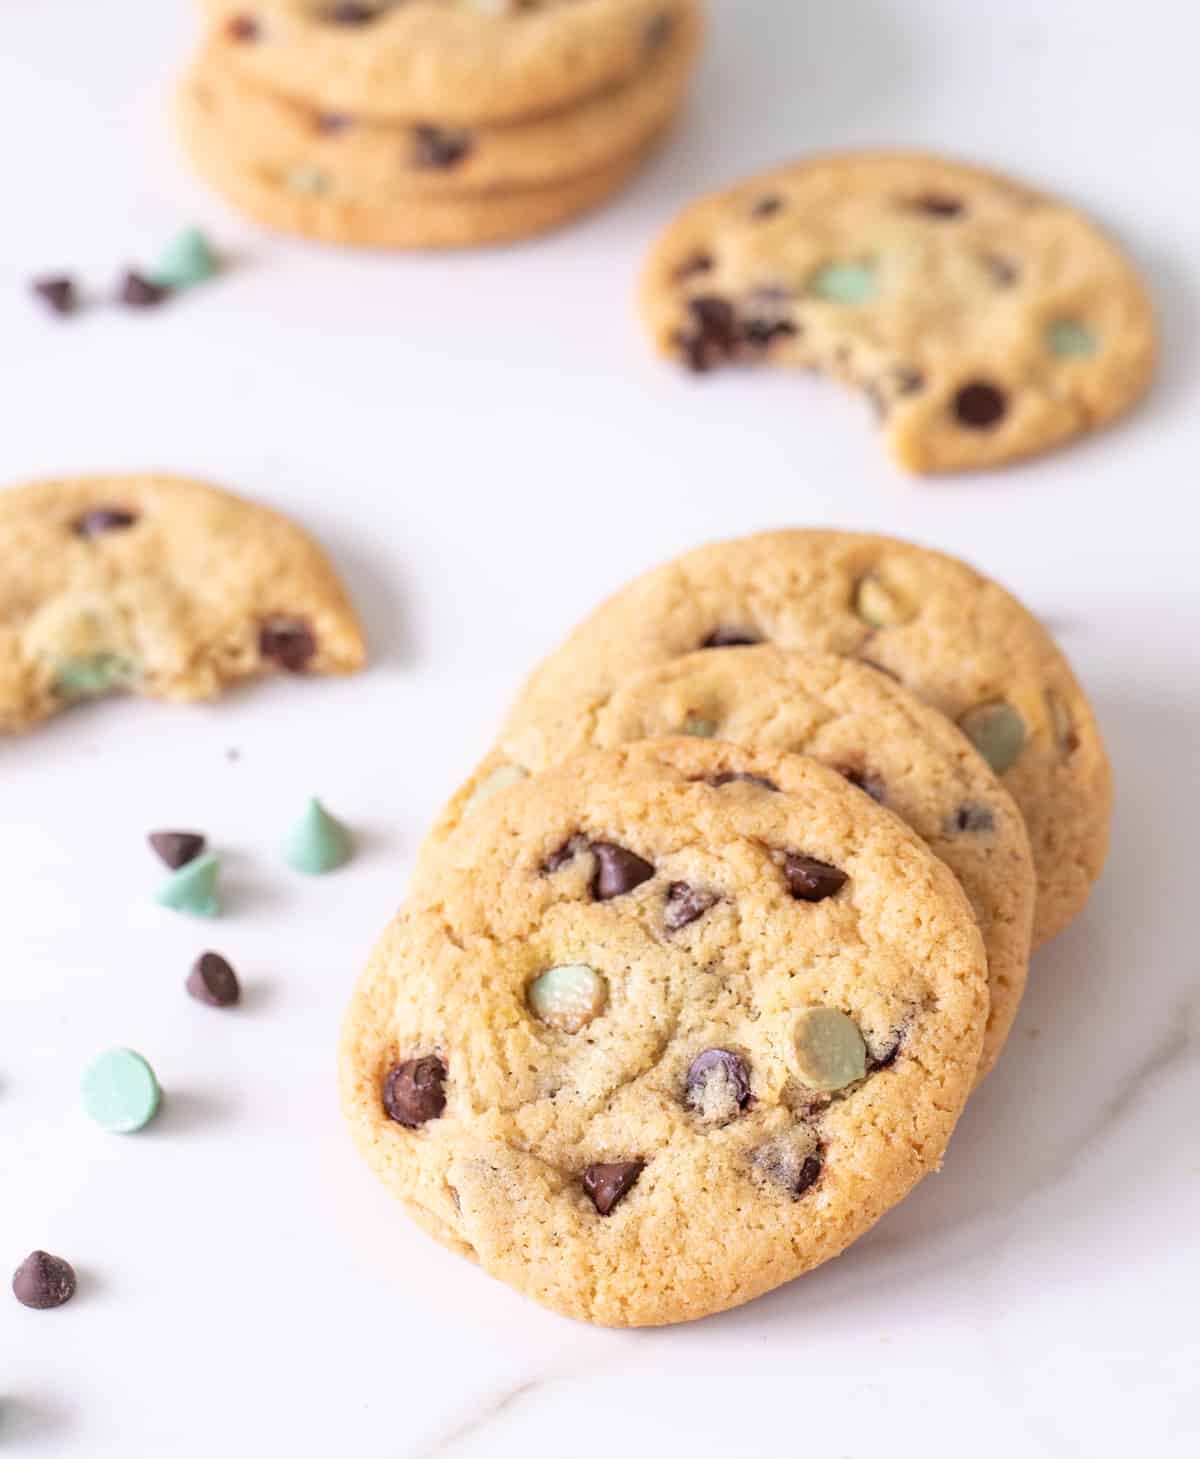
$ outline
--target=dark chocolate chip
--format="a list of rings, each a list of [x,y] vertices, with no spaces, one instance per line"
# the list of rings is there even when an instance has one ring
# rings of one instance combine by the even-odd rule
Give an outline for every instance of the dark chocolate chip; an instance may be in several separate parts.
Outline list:
[[[353,124],[353,120],[348,114],[331,112],[316,114],[314,121],[315,129],[320,133],[326,135],[337,135],[349,129]]]
[[[848,879],[847,874],[836,867],[806,855],[795,853],[787,853],[784,860],[784,872],[791,894],[795,899],[812,903],[820,902],[836,894]]]
[[[120,284],[119,301],[130,308],[141,308],[152,307],[164,301],[171,292],[169,288],[158,284],[135,271],[131,270],[126,272]]]
[[[316,651],[316,640],[307,622],[301,618],[284,615],[272,615],[261,624],[259,634],[259,650],[263,656],[288,672],[297,673],[303,672]]]
[[[417,125],[413,130],[412,162],[417,168],[433,170],[448,170],[464,159],[472,151],[473,139],[468,132],[447,130],[431,125]]]
[[[170,869],[178,869],[193,860],[205,850],[206,840],[203,834],[183,831],[161,831],[149,834],[147,839],[152,849]]]
[[[19,1266],[12,1279],[12,1289],[18,1301],[28,1308],[46,1310],[61,1306],[74,1295],[76,1288],[76,1275],[69,1262],[41,1250],[35,1250]]]
[[[571,836],[544,861],[541,870],[546,874],[554,874],[570,862],[582,851],[588,849],[587,838],[577,833]]]
[[[359,3],[353,3],[353,0],[343,0],[343,2],[332,6],[324,12],[324,18],[331,23],[350,26],[369,24],[378,17],[379,11],[375,6]]]
[[[772,792],[776,792],[780,789],[777,784],[769,779],[752,773],[727,771],[718,773],[705,778],[705,783],[714,788],[718,789],[733,783],[748,783]]]
[[[702,250],[696,250],[681,262],[675,269],[672,276],[675,281],[682,282],[692,277],[712,270],[715,265],[715,260],[711,254]]]
[[[675,17],[669,12],[659,12],[647,22],[644,33],[644,44],[647,51],[652,52],[659,51],[668,41],[675,32]]]
[[[252,15],[240,14],[232,17],[227,21],[226,30],[229,37],[238,42],[247,43],[257,40],[260,32],[259,23]]]
[[[126,529],[135,525],[138,520],[137,514],[122,508],[112,507],[92,508],[73,521],[72,528],[76,536],[88,539],[96,538],[108,532]]]
[[[985,833],[994,830],[995,822],[993,813],[987,806],[969,803],[958,807],[952,820],[955,831]]]
[[[974,381],[960,388],[954,397],[953,406],[955,416],[961,424],[971,429],[982,430],[995,426],[1007,412],[1007,399],[1003,391],[986,381]]]
[[[214,952],[205,952],[197,959],[188,976],[185,987],[191,996],[213,1007],[227,1007],[237,1004],[240,998],[240,984],[234,969],[224,957]]]
[[[913,199],[910,206],[915,210],[931,216],[944,219],[958,217],[964,212],[965,208],[961,199],[949,195],[935,194],[926,194]]]
[[[745,1060],[738,1054],[722,1048],[711,1048],[700,1054],[690,1066],[685,1077],[685,1102],[692,1110],[703,1111],[706,1100],[706,1093],[711,1081],[716,1081],[726,1090],[739,1109],[746,1110],[751,1100],[749,1072]]]
[[[846,780],[864,792],[881,805],[886,803],[886,786],[882,779],[868,771],[853,768],[841,767],[840,772]]]
[[[775,215],[783,208],[783,200],[777,195],[766,195],[757,200],[751,211],[751,217],[757,220],[765,219]]]
[[[806,1157],[791,1185],[792,1196],[798,1197],[803,1194],[814,1185],[821,1175],[823,1167],[823,1161],[818,1155]]]
[[[691,370],[700,373],[707,372],[736,357],[739,338],[735,311],[728,301],[716,295],[699,295],[688,300],[687,305],[691,318],[691,325],[677,334],[676,341],[684,352],[685,362]]]
[[[41,299],[56,313],[63,315],[72,313],[78,305],[78,298],[74,282],[69,276],[49,276],[35,279],[31,285],[32,292]]]
[[[654,866],[624,847],[607,842],[593,842],[590,848],[596,860],[596,867],[591,889],[595,900],[604,901],[626,894],[656,875]]]
[[[869,1072],[874,1072],[888,1068],[895,1064],[901,1051],[904,1040],[903,1033],[898,1033],[891,1044],[877,1057],[872,1056],[869,1061]]]
[[[796,1198],[808,1190],[820,1176],[823,1166],[823,1153],[819,1145],[815,1153],[799,1161],[795,1152],[785,1143],[761,1148],[753,1154],[753,1162],[765,1176]]]
[[[998,287],[1010,287],[1015,284],[1019,276],[1019,271],[1016,265],[1010,260],[1001,255],[989,253],[982,256],[981,261],[984,267]]]
[[[754,646],[763,642],[761,637],[746,629],[718,627],[699,645],[703,649],[709,649],[742,646]]]
[[[417,1128],[441,1116],[447,1103],[443,1085],[448,1071],[440,1058],[431,1055],[404,1062],[391,1070],[384,1081],[382,1096],[383,1107],[391,1119],[409,1128]]]
[[[671,882],[667,890],[664,918],[664,926],[668,932],[678,931],[701,917],[716,904],[719,898],[716,894],[693,886],[683,881]]]
[[[584,1190],[591,1199],[598,1213],[603,1216],[609,1214],[634,1186],[645,1167],[645,1161],[638,1161],[593,1164],[584,1171],[582,1182]]]
[[[798,336],[799,331],[798,326],[789,320],[746,319],[742,326],[743,339],[754,349],[765,350],[778,339]]]

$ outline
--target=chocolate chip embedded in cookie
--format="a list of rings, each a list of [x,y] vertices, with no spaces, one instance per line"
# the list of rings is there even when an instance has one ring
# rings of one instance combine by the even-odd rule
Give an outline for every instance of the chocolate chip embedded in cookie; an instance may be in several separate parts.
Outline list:
[[[1155,325],[1147,292],[1129,261],[1092,223],[1070,207],[997,174],[930,156],[896,153],[835,155],[799,162],[702,200],[683,213],[658,243],[645,270],[642,308],[658,349],[701,373],[732,362],[762,362],[823,371],[865,392],[877,409],[889,451],[901,465],[919,473],[984,467],[1038,453],[1097,428],[1128,410],[1148,385],[1155,357]]]
[[[985,953],[970,905],[951,873],[906,826],[836,772],[805,758],[690,737],[586,752],[507,788],[476,811],[470,827],[384,935],[348,1009],[339,1063],[344,1109],[363,1156],[428,1231],[516,1288],[569,1315],[614,1325],[664,1323],[702,1316],[749,1299],[838,1254],[937,1164],[976,1073],[988,1003]],[[608,898],[594,895],[596,848],[619,846],[650,871]],[[797,899],[784,867],[797,856],[838,872],[838,889],[818,900]],[[425,1068],[433,1099],[413,1102],[410,1091]]]
[[[0,492],[0,733],[27,729],[74,701],[120,691],[173,700],[211,699],[228,684],[276,671],[319,674],[351,672],[365,660],[361,629],[330,564],[314,541],[279,514],[218,489],[174,477],[150,475],[53,480]]]

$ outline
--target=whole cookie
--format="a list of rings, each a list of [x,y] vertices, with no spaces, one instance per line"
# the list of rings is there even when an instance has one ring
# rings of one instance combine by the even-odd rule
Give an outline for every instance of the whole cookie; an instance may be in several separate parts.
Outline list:
[[[670,39],[677,23],[699,9],[697,0],[362,0],[358,4],[331,0],[204,0],[214,36],[248,80],[300,97],[328,111],[453,126],[509,121],[568,107],[605,88],[620,84],[649,62]]]
[[[884,537],[833,531],[792,530],[767,533],[701,547],[643,575],[600,606],[530,677],[511,713],[501,743],[557,715],[556,702],[589,694],[603,700],[632,672],[707,647],[769,642],[781,647],[825,651],[870,662],[959,724],[1004,783],[1026,820],[1039,882],[1033,943],[1040,946],[1080,913],[1107,856],[1112,804],[1111,773],[1096,718],[1068,663],[1046,631],[1014,597],[964,563],[935,551]]]
[[[210,699],[231,683],[278,671],[316,674],[354,672],[366,660],[362,633],[346,594],[320,547],[294,524],[272,511],[214,487],[166,475],[143,475],[52,480],[0,491],[0,733],[28,729],[74,701],[120,690],[175,701]]]
[[[280,177],[323,175],[341,190],[351,189],[371,201],[403,201],[496,189],[509,190],[543,186],[583,175],[639,150],[667,126],[681,106],[700,41],[700,15],[688,13],[661,52],[626,84],[589,99],[570,111],[499,127],[457,127],[389,124],[332,112],[252,86],[231,63],[225,49],[211,44],[193,66],[184,84],[191,92],[191,107],[219,118],[241,167],[264,167]]]
[[[457,837],[430,895],[413,899],[385,934],[352,1000],[339,1059],[344,1107],[361,1153],[427,1229],[504,1281],[564,1314],[613,1325],[668,1323],[702,1316],[746,1301],[837,1255],[938,1163],[975,1076],[987,1012],[985,955],[970,907],[954,877],[913,832],[834,772],[806,758],[700,740],[666,739],[579,755],[481,809],[470,836]]]
[[[1080,213],[1003,176],[933,157],[898,153],[831,155],[769,172],[695,204],[673,223],[651,254],[642,285],[643,311],[657,347],[698,372],[736,361],[765,362],[824,372],[866,391],[879,413],[888,450],[900,464],[918,473],[984,467],[1041,452],[1095,429],[1126,411],[1145,391],[1157,348],[1151,303],[1130,262]]]
[[[1021,813],[983,759],[947,719],[875,669],[844,658],[761,646],[707,650],[664,662],[634,674],[603,699],[587,694],[558,702],[550,715],[503,739],[450,804],[424,849],[416,881],[435,878],[448,836],[471,833],[477,811],[508,786],[588,747],[606,748],[641,739],[684,734],[809,755],[839,771],[859,789],[904,819],[954,872],[976,912],[988,959],[990,1010],[978,1076],[980,1080],[993,1068],[1016,1014],[1027,975],[1036,884],[1031,852]]]

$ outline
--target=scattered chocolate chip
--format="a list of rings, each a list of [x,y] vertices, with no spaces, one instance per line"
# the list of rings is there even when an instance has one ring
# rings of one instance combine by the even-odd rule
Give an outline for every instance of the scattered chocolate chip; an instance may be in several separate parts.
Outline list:
[[[926,194],[913,199],[910,205],[913,209],[933,217],[946,219],[961,216],[965,209],[962,200],[948,195],[934,194]]]
[[[215,952],[205,952],[197,959],[187,978],[185,986],[191,996],[211,1006],[224,1008],[237,1004],[240,998],[240,984],[234,969],[225,958]]]
[[[971,429],[983,430],[993,427],[1004,417],[1007,409],[1007,400],[1003,390],[985,381],[975,381],[961,387],[954,397],[953,406],[955,416],[961,424]]]
[[[801,1153],[805,1147],[802,1143],[798,1149],[796,1140],[786,1137],[757,1150],[752,1157],[753,1163],[769,1180],[796,1198],[809,1189],[820,1176],[823,1166],[823,1152],[819,1145],[814,1153]]]
[[[751,211],[751,217],[757,220],[762,220],[776,215],[783,208],[783,199],[777,195],[765,195],[756,201]]]
[[[691,321],[690,327],[676,334],[676,341],[684,352],[686,365],[696,373],[705,373],[736,357],[739,340],[736,315],[732,305],[726,300],[716,295],[700,295],[687,300]]]
[[[158,284],[135,271],[131,270],[126,272],[121,282],[118,296],[121,303],[132,308],[141,308],[152,307],[164,301],[171,292],[169,288]]]
[[[226,33],[233,40],[244,43],[252,42],[258,39],[260,31],[259,22],[252,16],[245,14],[241,14],[231,17],[228,21],[226,27]]]
[[[273,615],[262,622],[259,633],[259,648],[261,655],[288,672],[297,673],[303,672],[316,651],[316,640],[305,619],[283,615]]]
[[[337,135],[349,129],[353,124],[353,120],[348,114],[331,112],[316,114],[313,124],[316,131],[324,135]]]
[[[138,520],[137,514],[121,508],[103,507],[89,510],[73,521],[72,529],[77,536],[87,539],[96,538],[108,532],[126,529],[135,525]]]
[[[778,792],[779,788],[777,784],[769,779],[752,773],[727,771],[718,773],[705,778],[705,783],[714,788],[718,789],[733,783],[748,783],[772,792]]]
[[[750,318],[742,324],[742,334],[745,341],[751,348],[762,350],[769,348],[778,338],[796,337],[799,333],[799,328],[795,323],[785,320],[771,320]]]
[[[76,1291],[76,1275],[69,1262],[41,1250],[35,1250],[19,1266],[12,1279],[12,1289],[18,1301],[31,1309],[46,1310],[58,1307],[69,1301]]]
[[[709,649],[742,646],[754,646],[764,642],[761,637],[746,629],[718,627],[699,645],[703,649]]]
[[[795,899],[812,903],[820,902],[836,894],[848,879],[847,874],[836,867],[805,855],[794,853],[787,853],[784,860],[784,872],[791,894]]]
[[[720,900],[716,894],[693,886],[683,881],[675,881],[668,886],[665,902],[664,925],[668,932],[677,931],[697,920],[715,905]]]
[[[822,1159],[816,1155],[806,1157],[790,1186],[793,1196],[798,1197],[803,1194],[816,1183],[822,1173],[823,1165]]]
[[[324,18],[331,23],[350,26],[367,24],[376,19],[379,13],[378,9],[370,5],[343,0],[344,2],[332,6],[324,12]]]
[[[675,17],[667,12],[659,12],[650,19],[646,25],[644,33],[644,44],[647,51],[653,52],[661,49],[675,32]]]
[[[591,1199],[598,1213],[603,1216],[609,1214],[634,1186],[645,1167],[645,1161],[629,1161],[623,1162],[593,1164],[584,1171],[582,1182],[584,1190]]]
[[[590,848],[596,860],[596,867],[591,889],[594,900],[605,901],[630,892],[656,874],[654,866],[627,849],[615,844],[603,842],[592,842]]]
[[[999,287],[1010,287],[1015,284],[1019,276],[1019,271],[1016,265],[1010,260],[1000,255],[989,253],[981,256],[981,262],[995,284]]]
[[[881,778],[868,771],[853,768],[841,767],[840,772],[847,781],[863,791],[879,804],[886,804],[886,785]]]
[[[451,131],[430,125],[419,125],[413,128],[412,163],[418,168],[436,170],[448,170],[464,159],[472,151],[473,139],[469,133],[461,131]]]
[[[706,1113],[715,1106],[726,1105],[742,1111],[751,1103],[749,1071],[745,1061],[740,1055],[722,1048],[712,1048],[703,1052],[692,1062],[685,1077],[685,1103],[695,1112]]]
[[[993,831],[995,824],[994,815],[988,807],[976,804],[965,804],[957,808],[953,818],[954,829],[960,832],[972,832],[983,833]]]
[[[192,861],[204,851],[207,839],[202,834],[183,831],[161,831],[148,834],[147,839],[152,849],[169,868],[176,870]]]
[[[546,874],[553,874],[560,870],[588,847],[587,838],[577,832],[571,836],[543,862],[541,870]]]
[[[711,271],[716,264],[712,254],[698,249],[684,259],[675,269],[671,277],[677,282],[682,282],[697,275]]]
[[[383,1107],[391,1119],[409,1128],[417,1128],[441,1116],[447,1103],[443,1085],[448,1071],[440,1058],[431,1055],[404,1062],[392,1069],[385,1079],[382,1092]]]
[[[31,285],[32,292],[41,299],[57,314],[66,315],[74,312],[78,304],[78,297],[74,281],[68,276],[49,276],[35,279]]]
[[[904,1042],[904,1036],[902,1032],[896,1034],[891,1044],[878,1056],[872,1056],[869,1060],[869,1072],[874,1072],[891,1067],[896,1063]]]

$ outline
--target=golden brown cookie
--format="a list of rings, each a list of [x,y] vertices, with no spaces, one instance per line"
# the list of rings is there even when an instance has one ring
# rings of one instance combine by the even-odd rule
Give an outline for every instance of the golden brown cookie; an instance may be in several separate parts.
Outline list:
[[[347,1012],[340,1061],[342,1100],[354,1139],[373,1169],[431,1233],[522,1292],[567,1315],[621,1327],[684,1321],[742,1303],[836,1256],[937,1165],[975,1077],[987,1007],[985,955],[972,912],[955,878],[910,829],[833,771],[805,758],[696,739],[665,739],[580,755],[494,800],[449,850],[434,888],[405,907],[377,948]]]
[[[1081,911],[1107,857],[1112,806],[1111,773],[1095,714],[1063,655],[1036,619],[1009,593],[967,565],[946,555],[893,539],[845,532],[796,530],[772,532],[699,548],[636,579],[598,608],[530,677],[511,713],[501,743],[556,715],[558,700],[608,696],[630,673],[703,648],[769,642],[781,647],[829,652],[872,662],[958,724],[997,773],[1025,816],[1038,875],[1035,947],[1062,930]]]
[[[547,716],[502,739],[454,798],[424,847],[414,885],[435,881],[448,837],[471,834],[476,812],[496,793],[586,748],[608,748],[636,740],[686,734],[808,755],[838,770],[863,792],[901,817],[955,873],[976,912],[988,957],[990,1009],[978,1079],[992,1069],[1015,1018],[1027,976],[1036,885],[1032,856],[1022,815],[987,764],[950,721],[874,668],[834,655],[805,653],[766,646],[705,650],[645,668],[624,680],[605,698],[586,693],[558,701]]]
[[[930,156],[895,153],[829,156],[801,162],[759,176],[694,204],[670,226],[651,254],[642,285],[642,308],[657,348],[698,372],[741,360],[820,370],[867,392],[880,415],[887,448],[900,464],[919,473],[987,467],[1047,450],[1105,424],[1128,410],[1150,382],[1157,335],[1149,296],[1132,265],[1106,236],[1076,210],[997,174]]]
[[[117,691],[176,701],[212,699],[231,683],[281,671],[296,674],[352,673],[366,661],[362,633],[347,595],[318,544],[282,515],[216,488],[160,473],[130,476],[51,480],[0,491],[0,733],[27,729],[77,700]]]

